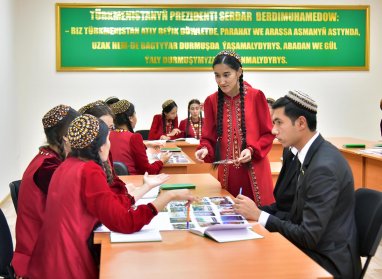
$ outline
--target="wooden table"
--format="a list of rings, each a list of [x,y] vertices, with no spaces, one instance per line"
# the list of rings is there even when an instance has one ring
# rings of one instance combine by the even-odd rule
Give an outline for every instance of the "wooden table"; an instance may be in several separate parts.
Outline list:
[[[261,239],[224,243],[218,243],[212,240],[195,235],[186,231],[161,231],[163,242],[152,242],[117,244],[110,244],[109,233],[96,233],[94,239],[95,243],[101,243],[100,279],[123,278],[186,278],[268,278],[333,278],[330,274],[278,233],[270,233],[256,223],[253,228],[258,233],[265,237]],[[222,190],[218,181],[208,174],[187,174],[185,175],[172,175],[169,183],[191,182],[196,184],[195,195],[204,196],[214,196],[229,195],[227,191]],[[141,183],[143,176],[129,176],[121,178],[125,181],[131,182],[137,185]]]
[[[347,160],[352,170],[355,184],[355,188],[365,187],[382,191],[382,156],[375,155],[362,153],[360,152],[361,148],[344,148],[342,145],[352,143],[358,143],[365,144],[367,148],[373,148],[377,142],[369,141],[360,139],[345,137],[332,137],[327,139],[338,148]]]
[[[195,162],[195,164],[189,167],[188,171],[190,171],[187,173],[209,173],[215,177],[216,179],[217,177],[217,169],[213,168],[212,164],[208,163],[205,163]],[[178,147],[182,148],[182,151],[187,154],[190,158],[195,158],[195,155],[196,149],[199,145],[200,144],[195,144],[189,143],[185,141],[177,141],[173,143]]]
[[[168,163],[168,162],[164,164],[162,170],[160,171],[161,173],[176,174],[184,174],[189,173],[189,168],[194,165],[195,165],[195,163],[183,150],[180,152],[173,152],[174,154],[179,153],[180,153],[189,161],[186,163]],[[157,151],[152,148],[148,148],[146,151],[150,163],[159,159],[152,159],[152,154],[157,154],[161,151]],[[176,147],[174,144],[170,143],[171,144],[166,144],[166,147]]]

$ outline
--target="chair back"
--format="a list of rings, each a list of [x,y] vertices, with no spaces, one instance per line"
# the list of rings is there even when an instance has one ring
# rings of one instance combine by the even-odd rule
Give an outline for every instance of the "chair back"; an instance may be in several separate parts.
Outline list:
[[[14,181],[9,184],[11,196],[16,212],[17,213],[18,195],[21,182],[21,180],[17,180],[15,181]]]
[[[362,270],[361,278],[363,278],[371,258],[375,255],[378,246],[381,240],[382,234],[382,192],[365,188],[361,188],[355,191],[356,208],[355,209],[355,216],[359,239],[360,255],[367,258],[366,262]]]
[[[13,245],[11,233],[6,219],[0,207],[0,242],[1,246],[0,253],[0,276],[4,277],[5,278],[13,278],[13,270],[10,265],[13,255]]]
[[[138,133],[142,135],[143,140],[148,140],[149,131],[151,130],[138,130],[134,132],[137,133]]]
[[[129,172],[126,166],[123,162],[115,161],[113,162],[113,166],[117,175],[119,176],[122,175],[129,175]]]

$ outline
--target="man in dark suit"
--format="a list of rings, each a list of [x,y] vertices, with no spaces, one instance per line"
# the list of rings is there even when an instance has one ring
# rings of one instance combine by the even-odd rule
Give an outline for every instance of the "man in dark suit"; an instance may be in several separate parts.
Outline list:
[[[260,209],[279,218],[283,220],[288,219],[290,210],[293,202],[296,190],[297,180],[299,168],[298,159],[296,155],[297,151],[295,148],[284,148],[283,154],[282,167],[273,192],[275,198],[275,202],[270,205],[260,207]]]
[[[235,210],[250,220],[257,220],[270,231],[279,232],[301,249],[337,278],[358,278],[361,268],[354,212],[355,205],[353,176],[348,164],[336,147],[325,140],[316,130],[316,121],[317,105],[309,96],[299,91],[289,91],[287,95],[277,100],[273,106],[273,132],[284,147],[293,145],[298,151],[298,157],[301,167],[298,178],[296,192],[289,218],[284,220],[260,210],[256,206],[252,201],[243,195],[239,195],[235,200]]]

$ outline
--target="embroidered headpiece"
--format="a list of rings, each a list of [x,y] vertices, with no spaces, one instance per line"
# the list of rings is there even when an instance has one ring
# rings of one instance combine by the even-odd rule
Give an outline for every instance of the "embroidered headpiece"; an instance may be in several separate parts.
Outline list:
[[[131,103],[126,100],[121,100],[117,102],[110,105],[110,107],[112,110],[114,114],[119,114],[125,112],[129,109]]]
[[[73,120],[69,127],[68,132],[68,139],[70,144],[72,148],[78,149],[82,149],[90,145],[94,140],[97,136],[99,132],[99,120],[95,117],[91,115],[87,114],[83,114]]]
[[[106,103],[101,100],[97,100],[97,101],[90,103],[80,108],[78,111],[80,114],[84,114],[89,110],[96,106],[103,105],[107,105]]]
[[[106,100],[105,98],[105,103],[110,104],[111,104],[115,103],[119,101],[119,98],[115,96],[112,96],[108,97]]]
[[[241,65],[241,62],[242,64],[241,59],[240,55],[235,52],[236,51],[230,50],[224,50],[220,52],[214,57],[216,57],[220,55],[226,55],[234,57]]]
[[[162,109],[164,109],[169,105],[171,105],[169,104],[176,102],[174,100],[168,99],[170,100],[166,100],[162,105]]]
[[[68,113],[70,106],[64,105],[58,105],[46,113],[42,119],[42,121],[44,129],[52,127],[58,124],[61,120],[65,118]]]
[[[304,93],[300,91],[296,90],[291,90],[293,91],[290,91],[284,96],[293,102],[297,105],[312,112],[316,114],[317,112],[317,105],[316,103],[311,97]]]

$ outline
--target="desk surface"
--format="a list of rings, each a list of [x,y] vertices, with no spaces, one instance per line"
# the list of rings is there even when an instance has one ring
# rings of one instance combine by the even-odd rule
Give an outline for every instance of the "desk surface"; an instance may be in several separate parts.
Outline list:
[[[218,243],[212,240],[184,231],[161,231],[163,242],[152,242],[117,244],[111,244],[107,233],[97,233],[94,239],[96,243],[102,243],[101,255],[100,278],[173,278],[177,276],[184,278],[302,278],[332,278],[330,274],[321,267],[278,233],[270,233],[259,225],[255,224],[253,229],[265,237],[261,239],[224,243]],[[168,183],[190,182],[196,184],[195,195],[206,196],[229,195],[226,191],[221,189],[219,182],[209,174],[188,174],[184,175],[172,175]],[[143,176],[127,176],[121,178],[136,185],[141,183]]]

